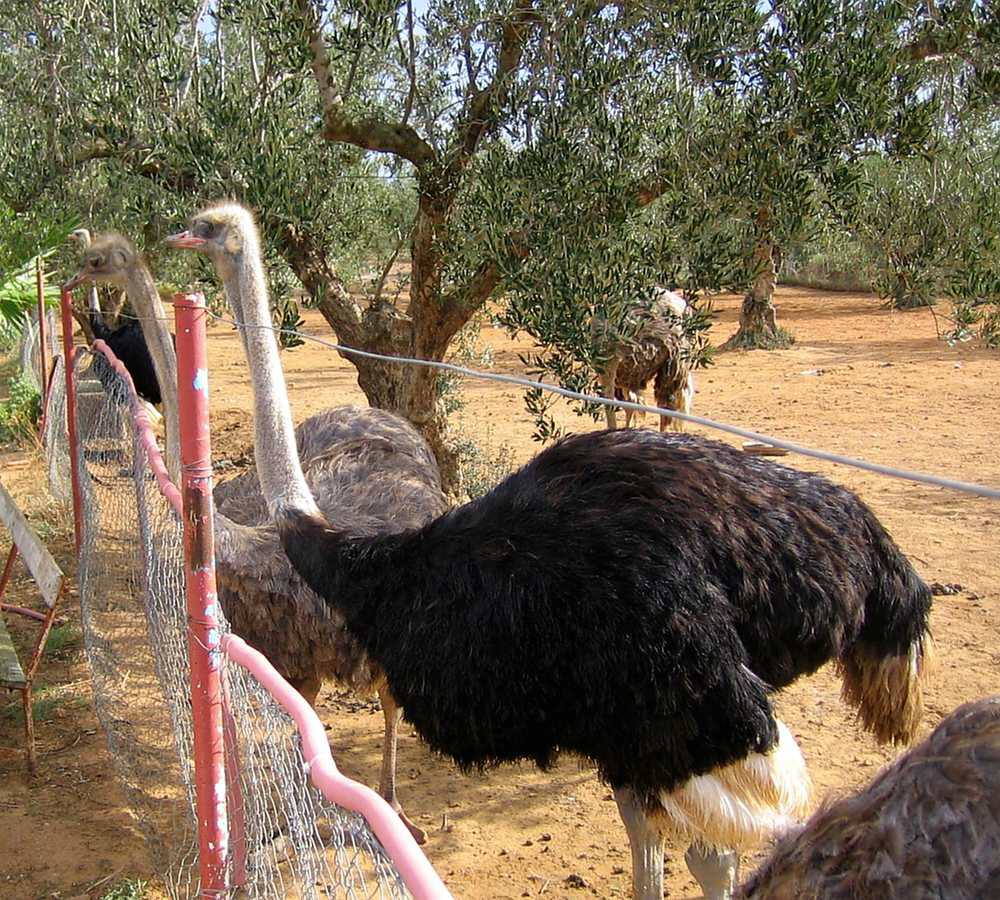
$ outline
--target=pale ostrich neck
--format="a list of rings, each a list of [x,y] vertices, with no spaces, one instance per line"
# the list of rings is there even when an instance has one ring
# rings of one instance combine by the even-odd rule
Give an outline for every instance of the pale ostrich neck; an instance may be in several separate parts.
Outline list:
[[[151,274],[140,261],[128,273],[126,289],[137,316],[154,365],[161,393],[167,432],[166,463],[171,479],[177,487],[181,488],[181,477],[176,355],[167,324],[166,312]],[[229,565],[249,554],[244,551],[248,545],[244,530],[216,510],[214,516],[214,529],[216,540],[216,554],[220,562]]]
[[[98,297],[98,290],[96,285],[90,285],[88,293],[88,308],[90,313],[99,322],[103,325],[103,313],[101,309]]]
[[[180,460],[179,417],[177,399],[177,377],[176,358],[166,321],[166,313],[151,273],[140,260],[126,270],[126,291],[138,319],[146,344],[151,356],[160,390],[166,424],[166,464],[170,475],[175,484],[180,485]]]
[[[250,371],[255,413],[255,458],[261,488],[272,518],[280,518],[285,512],[294,511],[317,514],[318,510],[301,468],[276,339],[272,327],[266,284],[258,249],[247,240],[234,270],[224,282],[230,303],[244,327],[240,329]]]

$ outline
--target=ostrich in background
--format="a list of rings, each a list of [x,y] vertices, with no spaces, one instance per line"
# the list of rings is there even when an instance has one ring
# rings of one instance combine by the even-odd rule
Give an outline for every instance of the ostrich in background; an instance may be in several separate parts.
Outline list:
[[[85,319],[81,316],[77,316],[81,328],[85,320],[90,331],[86,335],[88,341],[94,340],[92,324],[95,317],[102,317],[102,313],[96,284],[91,284],[88,290],[87,299],[88,315]],[[91,232],[86,228],[81,227],[72,231],[69,236],[69,240],[76,243],[84,253],[91,246],[92,239]]]
[[[880,900],[975,900],[1000,896],[1000,697],[990,697],[961,706],[941,722],[926,740],[903,756],[855,794],[826,804],[799,830],[782,838],[767,860],[742,888],[741,896],[749,900],[854,900],[871,897]]]
[[[468,770],[528,759],[547,769],[562,750],[592,761],[612,788],[631,843],[634,895],[641,900],[662,898],[663,844],[667,832],[691,843],[685,859],[709,899],[730,898],[736,886],[737,852],[803,813],[809,791],[804,764],[790,733],[775,718],[769,693],[834,659],[840,665],[846,697],[879,740],[909,741],[920,720],[930,592],[872,513],[855,495],[818,476],[780,466],[707,439],[634,430],[584,433],[557,442],[486,495],[418,527],[392,534],[365,534],[349,516],[334,517],[319,508],[299,463],[252,215],[239,205],[223,205],[198,213],[173,244],[205,252],[233,289],[226,293],[239,323],[254,394],[256,465],[268,508],[291,563],[378,663],[408,720],[429,745]]]
[[[105,324],[97,296],[96,288],[92,287],[88,294],[89,322],[94,338],[105,341],[129,372],[138,396],[150,404],[159,405],[162,401],[161,390],[153,360],[139,321],[129,321],[114,330]],[[88,229],[78,229],[72,233],[75,239],[84,249],[84,265],[100,271],[106,268],[119,273],[120,277],[100,279],[125,290],[135,309],[134,294],[144,292],[150,287],[155,291],[151,278],[148,285],[140,281],[143,272],[134,270],[132,283],[127,281],[124,260],[128,254],[136,255],[131,245],[123,246],[121,237],[104,235],[93,240]],[[88,279],[82,270],[64,285],[64,289],[71,290]],[[159,414],[155,413],[154,418],[159,419]]]
[[[682,323],[689,310],[686,301],[679,294],[657,287],[651,305],[634,307],[628,315],[637,322],[636,332],[632,340],[612,339],[608,349],[609,361],[602,374],[603,396],[640,403],[649,381],[654,380],[655,406],[690,413],[695,389],[690,357],[690,345]],[[684,430],[683,420],[660,416],[660,432],[670,428],[676,431]],[[599,339],[608,339],[608,324],[600,317],[595,317],[593,331]],[[605,409],[608,426],[617,429],[617,410],[608,405]],[[636,412],[626,409],[626,427],[630,427]]]
[[[392,804],[420,843],[427,837],[402,811],[395,793],[395,764],[400,712],[378,668],[346,630],[342,616],[330,611],[290,566],[269,516],[255,471],[247,472],[214,489],[217,576],[220,602],[234,632],[263,653],[312,706],[324,681],[334,679],[359,692],[378,692],[385,720],[380,792]],[[447,508],[435,459],[423,439],[408,422],[382,410],[342,406],[308,418],[296,430],[297,453],[312,488],[323,509],[331,515],[356,521],[366,535],[418,527]],[[167,460],[171,476],[176,479],[180,463],[169,447],[179,447],[175,355],[162,304],[150,272],[130,242],[118,234],[100,236],[85,256],[75,282],[86,280],[128,284],[130,297],[144,331],[163,384],[168,386],[163,395],[169,438]]]

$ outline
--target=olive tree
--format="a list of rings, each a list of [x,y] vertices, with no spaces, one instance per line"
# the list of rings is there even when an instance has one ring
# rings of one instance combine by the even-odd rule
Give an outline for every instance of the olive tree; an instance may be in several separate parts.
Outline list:
[[[895,65],[906,6],[870,0],[858,5],[799,0],[765,9],[752,0],[656,0],[636,5],[600,0],[432,0],[420,8],[410,0],[122,0],[110,5],[78,0],[53,0],[44,4],[15,3],[0,26],[0,194],[14,210],[65,207],[99,222],[127,227],[148,249],[198,203],[227,195],[256,208],[271,260],[296,278],[343,344],[381,353],[441,360],[458,331],[506,285],[512,296],[585,301],[609,285],[613,306],[662,277],[719,282],[702,251],[731,234],[744,257],[766,273],[768,248],[796,223],[795,204],[785,199],[834,168],[853,140],[885,132],[887,108],[912,99]],[[455,477],[433,371],[351,357],[370,403],[404,414],[429,438],[450,487]],[[408,255],[411,272],[407,291],[389,290],[389,263]],[[578,160],[578,178],[560,178],[558,196],[546,184],[548,169]],[[767,303],[748,307],[747,332],[769,324]],[[500,218],[503,197],[521,197],[522,208]],[[177,262],[156,259],[157,267],[180,279]],[[586,266],[587,258],[609,261],[605,273]],[[792,164],[760,169],[775,154]]]

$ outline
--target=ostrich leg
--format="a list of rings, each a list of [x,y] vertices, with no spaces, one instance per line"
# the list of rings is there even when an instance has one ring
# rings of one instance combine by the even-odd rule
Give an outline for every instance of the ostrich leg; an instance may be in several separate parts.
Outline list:
[[[382,766],[379,791],[382,796],[392,807],[409,830],[418,844],[426,844],[427,837],[426,832],[410,820],[403,810],[396,796],[395,783],[398,728],[402,712],[386,685],[382,685],[377,689],[385,720]]]
[[[705,900],[731,900],[735,895],[738,873],[738,854],[733,850],[723,851],[705,848],[692,843],[685,855],[685,860],[689,869],[702,888]]]
[[[316,700],[321,687],[321,680],[315,676],[308,676],[308,677],[296,679],[288,679],[289,684],[302,695],[309,705],[315,709]]]
[[[664,837],[662,832],[650,818],[646,810],[631,788],[618,788],[613,793],[629,838],[632,858],[633,900],[663,900]]]

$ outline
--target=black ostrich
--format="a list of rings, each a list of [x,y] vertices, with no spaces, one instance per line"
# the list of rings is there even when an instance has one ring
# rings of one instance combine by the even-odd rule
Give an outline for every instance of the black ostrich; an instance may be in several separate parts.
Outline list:
[[[368,535],[320,515],[301,470],[268,306],[255,265],[257,236],[249,212],[229,206],[200,214],[176,243],[208,252],[220,271],[248,286],[234,305],[254,387],[256,462],[264,495],[291,563],[318,595],[344,616],[348,628],[380,666],[406,717],[430,746],[470,770],[526,758],[545,768],[564,750],[589,759],[612,787],[632,845],[634,894],[642,900],[662,898],[663,839],[668,831],[691,841],[687,861],[710,899],[731,897],[736,884],[736,850],[801,811],[805,775],[798,748],[773,713],[770,693],[833,659],[842,667],[845,697],[859,709],[861,719],[881,740],[909,741],[920,719],[930,593],[870,510],[854,495],[822,478],[745,455],[719,443],[695,437],[626,430],[572,435],[546,450],[484,497],[403,533]]]
[[[132,320],[113,330],[105,324],[101,310],[93,295],[89,305],[89,320],[95,338],[104,341],[123,364],[131,376],[136,392],[141,398],[154,405],[158,405],[162,402],[161,392],[151,355],[138,320]],[[66,290],[71,290],[83,282],[102,275],[105,270],[127,270],[117,260],[136,256],[135,250],[124,237],[114,234],[101,235],[90,242],[88,232],[88,240],[84,241],[85,253],[80,272],[63,285]],[[127,282],[122,281],[120,285],[131,295],[134,290],[151,288],[155,291],[155,286],[133,285],[131,291]]]

